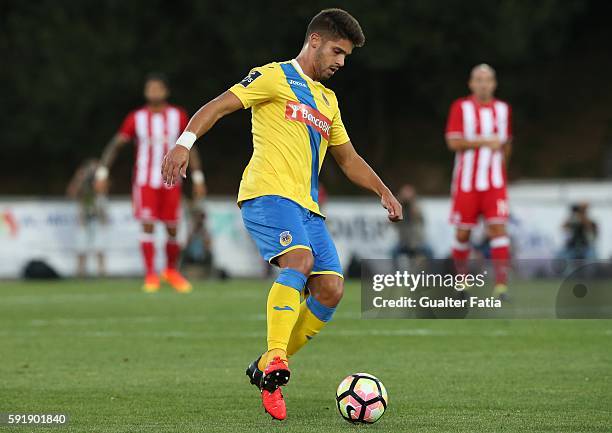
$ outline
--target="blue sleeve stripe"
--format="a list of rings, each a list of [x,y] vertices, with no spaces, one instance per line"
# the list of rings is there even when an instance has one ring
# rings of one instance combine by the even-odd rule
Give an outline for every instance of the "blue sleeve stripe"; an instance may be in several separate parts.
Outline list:
[[[323,322],[328,322],[332,317],[335,311],[336,307],[329,307],[322,304],[313,296],[311,295],[306,299],[306,304],[309,309],[317,318]]]
[[[277,283],[293,288],[299,292],[301,292],[305,285],[308,278],[300,272],[296,270],[288,268],[283,268],[280,272],[276,280]]]

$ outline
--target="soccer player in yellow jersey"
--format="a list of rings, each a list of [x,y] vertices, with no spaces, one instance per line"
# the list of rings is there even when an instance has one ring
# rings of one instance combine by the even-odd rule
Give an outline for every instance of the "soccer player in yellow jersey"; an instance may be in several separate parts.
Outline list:
[[[190,149],[197,138],[206,133],[220,118],[241,108],[252,110],[253,155],[242,176],[238,198],[244,223],[264,258],[282,270],[269,292],[267,303],[267,350],[247,368],[247,376],[260,389],[264,408],[275,419],[286,419],[286,407],[280,387],[288,382],[290,374],[288,359],[318,333],[331,318],[343,294],[343,278],[339,259],[318,205],[318,176],[326,151],[330,152],[348,178],[354,183],[377,194],[391,221],[403,219],[401,205],[372,169],[356,152],[343,125],[336,95],[321,83],[330,78],[342,67],[353,48],[363,46],[365,38],[358,22],[348,12],[338,9],[326,9],[317,14],[309,24],[302,49],[295,59],[254,68],[242,81],[205,105],[193,116],[174,148],[165,156],[162,169],[164,181],[171,186],[186,173]],[[302,292],[306,299],[301,302]]]

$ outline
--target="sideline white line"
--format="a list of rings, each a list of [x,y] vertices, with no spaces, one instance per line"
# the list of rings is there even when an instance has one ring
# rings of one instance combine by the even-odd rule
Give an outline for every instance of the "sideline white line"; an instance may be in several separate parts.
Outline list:
[[[180,323],[184,322],[191,323],[200,323],[248,321],[266,321],[266,315],[262,313],[241,315],[237,317],[229,316],[217,317],[210,317],[204,313],[199,315],[155,316],[113,316],[94,318],[84,318],[58,317],[50,319],[32,319],[26,324],[34,327],[57,326],[79,326],[109,324],[169,322]],[[360,320],[360,314],[349,312],[337,312],[333,318],[342,320],[351,319]]]
[[[45,338],[56,337],[113,338],[119,337],[124,338],[173,338],[203,340],[254,338],[266,338],[265,330],[249,332],[199,332],[174,330],[158,331],[78,331],[46,332],[39,330],[10,330],[4,329],[0,331],[0,336],[7,337],[38,337]],[[323,335],[333,337],[365,337],[369,336],[380,337],[487,337],[493,338],[508,337],[517,337],[525,334],[502,330],[485,330],[481,332],[449,330],[442,330],[427,328],[409,328],[407,329],[357,329],[353,330],[331,329],[325,331]],[[592,336],[612,336],[612,330],[601,330],[601,332],[588,334]]]
[[[215,332],[195,332],[171,330],[157,332],[143,331],[74,331],[57,333],[53,332],[18,330],[13,331],[5,330],[0,330],[0,336],[53,337],[57,336],[74,337],[101,337],[106,338],[111,337],[134,338],[173,338],[196,339],[217,339],[240,338],[265,338],[267,334],[263,331],[231,333]],[[416,328],[412,329],[380,330],[373,329],[353,330],[337,330],[331,329],[325,332],[325,336],[346,337],[370,336],[385,337],[438,337],[457,336],[472,337],[476,336],[489,337],[498,337],[512,334],[498,331],[494,332],[456,332],[423,328]]]
[[[127,299],[136,299],[144,302],[155,301],[160,302],[179,297],[182,299],[192,299],[213,298],[216,294],[209,291],[204,291],[194,292],[188,295],[180,295],[169,291],[162,293],[150,294],[146,294],[136,290],[129,290],[124,292],[108,293],[68,293],[58,294],[48,293],[37,295],[2,295],[0,303],[0,306],[13,305],[48,304],[64,303],[68,304],[85,302],[88,303],[95,303],[110,300],[114,302],[120,302]],[[255,299],[260,298],[264,299],[264,294],[256,289],[250,290],[229,290],[223,293],[223,299]]]

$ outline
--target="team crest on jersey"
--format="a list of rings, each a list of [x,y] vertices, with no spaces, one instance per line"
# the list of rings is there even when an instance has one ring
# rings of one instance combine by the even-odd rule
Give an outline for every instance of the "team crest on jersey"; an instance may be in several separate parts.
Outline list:
[[[321,95],[323,100],[328,107],[330,106],[330,104],[327,98],[323,92],[321,92]]]
[[[291,231],[284,231],[280,234],[279,239],[279,241],[282,246],[286,246],[292,243],[292,236],[290,232]]]
[[[263,75],[258,71],[253,71],[243,79],[240,83],[243,87],[246,87],[250,84],[256,79],[260,76]]]

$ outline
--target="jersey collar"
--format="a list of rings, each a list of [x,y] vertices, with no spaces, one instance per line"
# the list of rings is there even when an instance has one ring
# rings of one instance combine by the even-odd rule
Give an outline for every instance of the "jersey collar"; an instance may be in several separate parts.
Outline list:
[[[298,72],[301,75],[306,79],[312,83],[319,83],[317,82],[304,73],[298,61],[295,58],[291,60],[291,63]]]
[[[493,107],[495,102],[496,102],[496,99],[493,97],[490,102],[486,103],[480,102],[473,94],[469,96],[471,97],[470,98],[475,105],[481,107],[487,107],[485,108]]]

